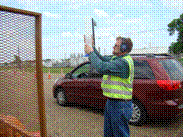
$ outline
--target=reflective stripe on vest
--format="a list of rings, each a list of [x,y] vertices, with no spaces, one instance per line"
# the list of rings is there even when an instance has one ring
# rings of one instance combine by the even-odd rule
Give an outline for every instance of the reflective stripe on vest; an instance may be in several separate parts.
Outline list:
[[[134,64],[132,59],[129,54],[128,56],[121,58],[127,60],[129,64],[129,77],[126,79],[121,78],[117,76],[107,75],[103,75],[103,80],[101,84],[101,87],[103,91],[103,95],[107,96],[108,97],[115,98],[132,99],[133,84],[134,72]],[[116,57],[117,56],[113,56],[111,60]]]
[[[107,92],[113,93],[122,94],[122,90],[113,89],[103,88],[104,91]],[[133,94],[129,91],[123,91],[123,94],[126,95],[131,95]]]
[[[123,86],[128,88],[132,88],[132,85],[134,84],[124,84],[126,83],[116,81],[104,80],[103,84],[104,82],[104,84],[117,85]]]

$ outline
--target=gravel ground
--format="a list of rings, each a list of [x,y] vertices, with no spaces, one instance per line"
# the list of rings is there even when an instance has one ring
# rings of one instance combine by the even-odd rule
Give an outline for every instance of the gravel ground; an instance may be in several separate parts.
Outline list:
[[[0,101],[0,114],[4,113],[6,115],[10,114],[17,118],[26,126],[27,130],[31,131],[35,131],[40,130],[39,122],[38,105],[38,98],[37,93],[36,80],[33,72],[32,74],[29,73],[10,70],[5,72],[1,71],[0,74],[1,83],[0,84],[0,92],[1,90],[0,96],[1,100]]]
[[[46,106],[47,126],[47,130],[48,136],[58,136],[71,137],[69,136],[78,137],[84,136],[87,137],[102,137],[103,135],[103,121],[104,123],[103,111],[98,110],[87,107],[76,105],[67,106],[65,107],[57,105],[56,101],[53,97],[52,92],[52,87],[54,83],[55,79],[59,78],[59,74],[51,74],[51,79],[48,79],[48,74],[44,74],[44,82],[45,100]],[[183,116],[181,116],[177,118],[168,122],[158,122],[150,121],[146,124],[142,126],[133,126],[129,125],[130,129],[131,137],[183,137]]]

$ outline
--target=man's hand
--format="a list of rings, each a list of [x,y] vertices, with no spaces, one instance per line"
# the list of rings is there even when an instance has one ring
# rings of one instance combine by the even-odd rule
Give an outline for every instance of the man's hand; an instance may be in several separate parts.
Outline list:
[[[85,43],[85,47],[84,48],[86,53],[89,54],[89,53],[94,51],[93,48],[86,44]]]
[[[61,69],[61,77],[65,77],[64,73],[63,72],[62,67]]]
[[[92,43],[92,47],[96,46],[94,44],[94,40],[92,35],[91,34]],[[86,39],[84,34],[84,42],[86,45]]]
[[[89,53],[94,51],[93,48],[86,44],[85,35],[84,36],[84,41],[85,45],[84,49],[87,54],[89,54]],[[95,41],[92,41],[92,45],[94,42]]]

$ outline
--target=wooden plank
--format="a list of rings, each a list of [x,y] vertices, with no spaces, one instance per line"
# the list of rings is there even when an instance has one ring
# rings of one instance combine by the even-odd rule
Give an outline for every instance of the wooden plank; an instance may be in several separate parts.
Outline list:
[[[28,11],[20,9],[17,9],[5,6],[0,6],[0,11],[5,11],[15,13],[27,15],[34,16],[40,16],[41,14],[42,13],[31,12],[33,11]]]
[[[36,17],[36,32],[35,36],[36,40],[36,74],[37,82],[38,98],[39,111],[40,117],[40,124],[41,136],[43,137],[47,137],[47,133],[46,129],[47,129],[46,125],[45,108],[44,90],[43,83],[43,75],[42,58],[42,38],[41,34],[42,30],[41,31],[42,25],[41,27],[42,16],[40,15]]]
[[[14,121],[8,119],[7,116],[0,114],[0,128],[1,132],[0,130],[0,135],[6,134],[6,136],[13,137],[13,136],[17,131],[20,135],[28,137],[32,137],[32,133],[27,131],[22,127],[19,126],[21,125],[15,125],[17,124],[13,122],[18,120],[14,120]]]

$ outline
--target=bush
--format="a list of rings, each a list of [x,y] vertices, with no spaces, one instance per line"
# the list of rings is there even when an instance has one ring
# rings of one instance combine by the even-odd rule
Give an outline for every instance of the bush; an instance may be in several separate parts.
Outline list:
[[[183,58],[182,58],[177,60],[181,63],[182,63],[183,66]]]

